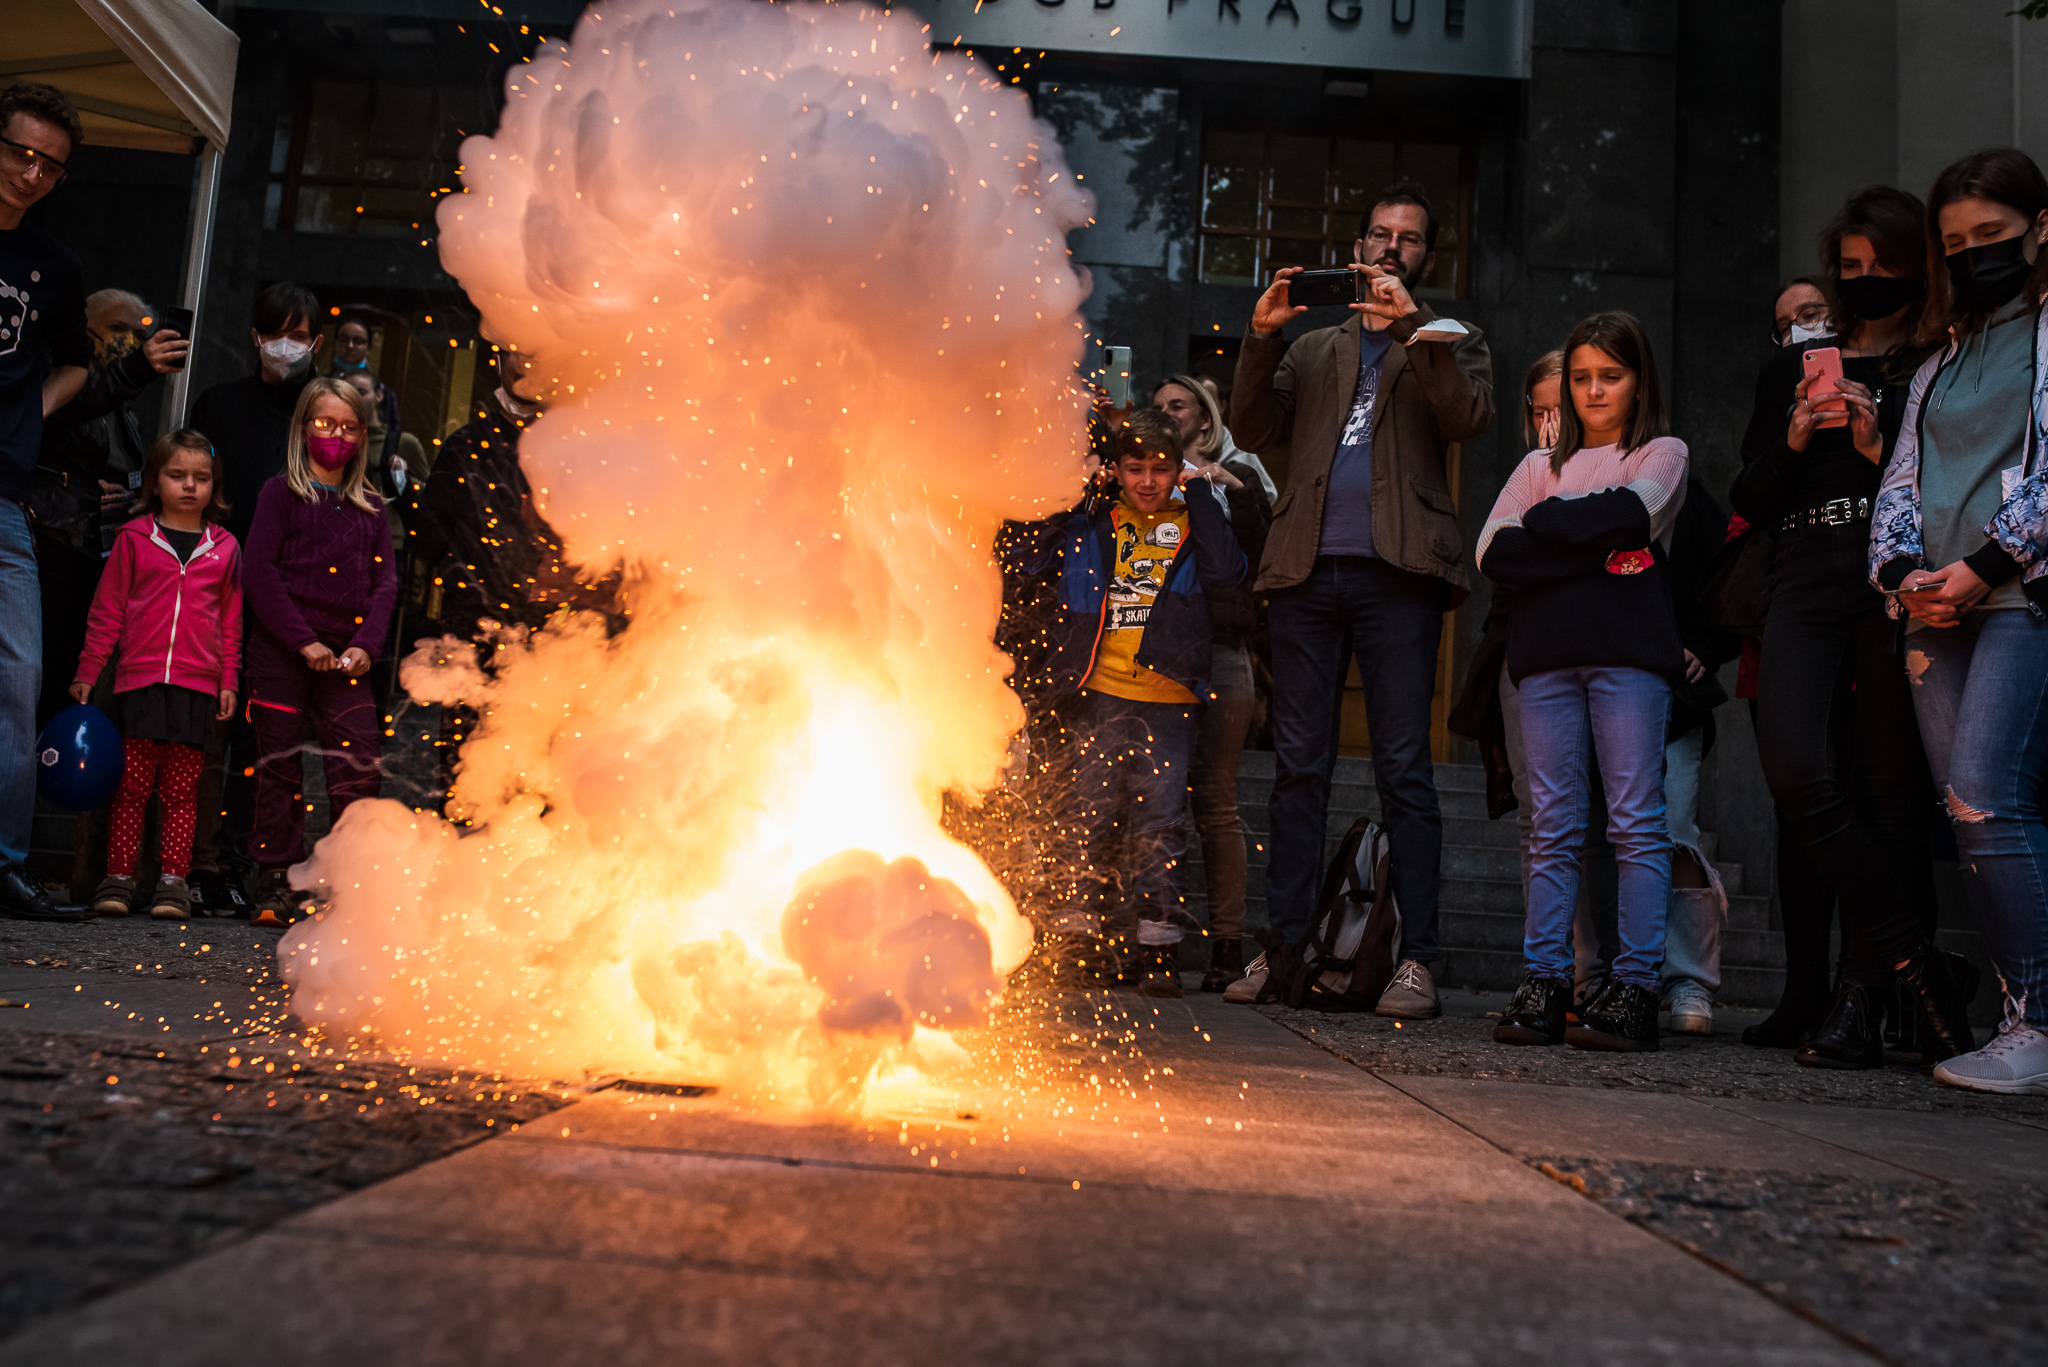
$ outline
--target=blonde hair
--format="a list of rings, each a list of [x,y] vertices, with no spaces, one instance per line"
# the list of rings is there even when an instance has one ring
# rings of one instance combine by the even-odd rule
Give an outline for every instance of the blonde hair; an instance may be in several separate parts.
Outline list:
[[[1199,457],[1199,463],[1215,463],[1222,451],[1225,433],[1225,424],[1220,405],[1215,395],[1195,377],[1185,374],[1168,375],[1160,387],[1171,385],[1187,390],[1202,408],[1209,421],[1209,429],[1190,446],[1190,458]]]
[[[1543,354],[1531,365],[1523,381],[1522,424],[1525,446],[1534,450],[1538,441],[1537,423],[1535,419],[1533,390],[1541,381],[1554,377],[1559,378],[1562,392],[1562,379],[1565,363],[1565,354],[1558,349]],[[1570,400],[1560,392],[1560,405]]]
[[[381,513],[381,506],[369,489],[368,472],[370,403],[353,385],[335,377],[315,377],[306,383],[294,411],[289,436],[284,475],[291,492],[311,503],[319,497],[304,432],[312,417],[314,405],[325,395],[340,399],[349,406],[363,430],[355,452],[345,469],[339,490],[344,499],[366,512]]]

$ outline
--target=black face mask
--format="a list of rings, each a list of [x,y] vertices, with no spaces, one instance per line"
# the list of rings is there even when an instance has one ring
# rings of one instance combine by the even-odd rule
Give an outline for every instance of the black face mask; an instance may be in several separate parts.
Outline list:
[[[1859,320],[1874,320],[1889,317],[1916,301],[1923,291],[1923,283],[1914,279],[1871,275],[1836,280],[1835,285],[1836,293],[1845,309]]]
[[[2025,233],[2014,237],[1972,247],[1950,254],[1945,258],[1958,302],[1971,313],[1990,313],[2004,306],[2019,294],[2034,266],[2024,256]]]

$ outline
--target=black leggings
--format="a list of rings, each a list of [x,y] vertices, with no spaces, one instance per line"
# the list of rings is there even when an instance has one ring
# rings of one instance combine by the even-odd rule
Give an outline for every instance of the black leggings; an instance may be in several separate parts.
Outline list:
[[[1757,723],[1762,769],[1777,805],[1815,867],[1840,898],[1844,963],[1853,971],[1888,978],[1891,967],[1934,933],[1935,907],[1928,843],[1933,797],[1909,690],[1897,647],[1897,629],[1863,576],[1868,524],[1805,528],[1779,536],[1760,669]]]

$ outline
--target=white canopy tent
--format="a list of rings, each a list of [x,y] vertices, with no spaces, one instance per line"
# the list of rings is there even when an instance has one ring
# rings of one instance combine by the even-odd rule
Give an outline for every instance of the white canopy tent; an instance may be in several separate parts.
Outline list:
[[[199,155],[188,255],[178,302],[198,315],[213,239],[222,154],[229,137],[239,37],[193,0],[10,0],[4,59],[0,59],[0,83],[36,80],[62,89],[80,113],[87,144]],[[166,421],[181,420],[188,401],[189,369],[175,374]]]

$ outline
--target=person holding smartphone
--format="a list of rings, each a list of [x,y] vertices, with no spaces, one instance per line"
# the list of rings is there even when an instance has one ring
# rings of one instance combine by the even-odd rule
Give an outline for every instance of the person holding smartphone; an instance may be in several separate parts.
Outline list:
[[[1908,618],[1905,669],[1931,769],[1956,835],[1965,889],[2006,996],[2005,1020],[1992,1043],[1977,1051],[1963,1012],[1972,983],[1929,943],[1885,946],[1892,963],[1920,997],[1935,1078],[1951,1085],[1994,1092],[2048,1094],[2048,830],[2042,804],[2048,769],[2048,296],[2048,180],[2025,152],[2005,147],[1971,154],[1941,172],[1928,199],[1926,227],[1941,255],[1920,337],[1936,350],[1913,377],[1896,452],[1885,473],[1869,540],[1869,576]]]
[[[1828,900],[1793,898],[1784,905],[1787,977],[1776,1011],[1742,1035],[1752,1046],[1797,1048],[1803,1065],[1871,1069],[1884,1061],[1883,1015],[1894,989],[1889,959],[1932,934],[1935,909],[1924,798],[1926,782],[1912,704],[1899,667],[1895,631],[1865,579],[1863,556],[1879,474],[1900,430],[1907,379],[1922,353],[1914,340],[1924,307],[1927,251],[1923,207],[1914,196],[1889,187],[1870,185],[1852,195],[1821,236],[1823,267],[1834,304],[1826,334],[1784,348],[1764,361],[1742,450],[1744,465],[1731,490],[1735,510],[1774,542],[1769,606],[1762,639],[1755,721],[1764,775],[1785,823],[1836,896]],[[1843,964],[1830,994],[1829,949],[1834,903],[1841,907]]]
[[[1291,461],[1253,591],[1267,596],[1274,676],[1270,718],[1275,758],[1267,903],[1273,929],[1284,943],[1268,951],[1267,993],[1290,981],[1311,928],[1324,865],[1324,828],[1338,744],[1341,691],[1351,656],[1359,660],[1383,823],[1391,845],[1391,884],[1402,915],[1402,963],[1376,1009],[1379,1015],[1422,1020],[1442,1014],[1434,982],[1444,827],[1431,758],[1432,705],[1442,616],[1470,593],[1447,459],[1449,447],[1489,430],[1495,413],[1490,351],[1476,326],[1426,331],[1438,316],[1413,296],[1432,266],[1440,219],[1419,186],[1404,181],[1381,190],[1365,211],[1352,254],[1365,286],[1347,321],[1285,341],[1282,328],[1308,311],[1289,299],[1294,268],[1282,269],[1257,303],[1239,354],[1231,397],[1230,432],[1242,448],[1262,454],[1287,444]]]

